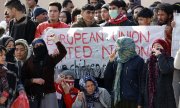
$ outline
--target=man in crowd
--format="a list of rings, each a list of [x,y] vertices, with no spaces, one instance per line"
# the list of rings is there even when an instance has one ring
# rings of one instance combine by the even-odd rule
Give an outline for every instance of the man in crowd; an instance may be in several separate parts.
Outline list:
[[[37,24],[37,25],[48,20],[47,11],[46,9],[39,7],[35,8],[35,9],[33,13],[34,16],[33,19]]]
[[[37,5],[38,1],[39,0],[26,0],[26,4],[28,9],[27,15],[30,17],[34,17],[33,12],[36,7],[40,7]]]
[[[64,0],[62,4],[63,10],[63,11],[67,11],[71,13],[72,13],[72,9],[74,8],[74,5],[72,1],[70,0]]]
[[[109,11],[110,19],[108,23],[107,22],[105,26],[132,26],[135,24],[129,20],[128,19],[125,14],[124,16],[122,13],[122,7],[124,7],[124,3],[121,1],[111,1],[109,4]]]
[[[7,11],[10,17],[10,18],[14,18],[14,20],[11,20],[10,25],[9,31],[9,35],[14,38],[14,40],[20,39],[24,39],[29,43],[27,44],[31,44],[31,43],[34,38],[34,36],[36,28],[35,23],[30,19],[32,18],[27,17],[25,14],[25,6],[18,0],[10,0],[5,3],[5,7],[7,8]]]
[[[41,37],[41,36],[47,28],[51,27],[52,28],[68,28],[68,25],[64,23],[59,21],[59,18],[61,10],[61,4],[58,2],[52,2],[49,4],[48,13],[49,20],[38,25],[37,27],[35,36],[36,38]]]
[[[137,16],[138,24],[140,25],[149,26],[151,23],[153,15],[153,13],[150,9],[146,8],[143,9],[139,12]]]
[[[105,22],[100,24],[100,26],[104,26],[109,20],[110,19],[109,12],[109,5],[108,4],[104,4],[101,8],[101,14],[102,20],[106,21]]]
[[[99,24],[100,24],[104,22],[102,19],[101,14],[101,9],[102,5],[103,4],[99,3],[95,5],[95,19],[98,25]]]
[[[96,23],[95,19],[94,18],[95,10],[94,6],[90,4],[86,4],[86,5],[82,7],[81,12],[82,19],[81,17],[76,23],[72,24],[71,28],[72,27],[99,27]]]

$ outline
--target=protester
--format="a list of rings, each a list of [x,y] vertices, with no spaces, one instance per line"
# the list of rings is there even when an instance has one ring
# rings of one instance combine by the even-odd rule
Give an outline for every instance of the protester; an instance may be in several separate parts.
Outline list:
[[[68,28],[68,25],[60,21],[59,22],[59,18],[61,10],[61,4],[58,2],[51,2],[50,4],[49,2],[48,13],[49,20],[38,25],[36,31],[35,37],[37,38],[41,37],[47,28]]]
[[[38,4],[38,0],[26,0],[26,5],[28,9],[27,14],[29,17],[33,18],[34,16],[33,11],[34,13],[35,8],[40,7],[36,4]]]
[[[78,21],[76,20],[78,19],[77,16],[81,14],[81,10],[77,8],[75,8],[72,12],[72,24]]]
[[[60,93],[60,94],[62,98],[57,101],[60,101],[59,106],[59,108],[72,108],[72,104],[73,104],[78,94],[79,89],[78,91],[78,89],[74,87],[74,83],[75,77],[74,72],[70,70],[63,70],[65,71],[61,71],[63,72],[59,74],[59,78],[56,79],[56,83],[55,84],[57,92]]]
[[[173,9],[172,5],[171,5],[167,3],[160,3],[162,4],[158,4],[156,8],[157,10],[157,20],[158,20],[157,24],[160,25],[170,25],[173,18]]]
[[[104,75],[105,87],[111,94],[114,100],[113,105],[114,108],[134,108],[141,107],[143,103],[142,102],[142,95],[143,97],[142,91],[141,80],[142,82],[141,76],[143,76],[143,70],[144,60],[138,55],[137,54],[135,50],[135,44],[133,40],[131,38],[127,37],[121,37],[117,39],[116,44],[116,49],[109,57],[109,61],[106,68]],[[116,59],[116,52],[118,53],[118,57]]]
[[[43,22],[47,21],[48,20],[47,11],[46,9],[39,7],[38,7],[34,9],[33,14],[33,20],[35,21],[36,25],[36,26]]]
[[[4,65],[5,63],[6,48],[2,46],[0,46],[0,89],[1,87],[0,94],[0,108],[6,108],[5,105],[6,100],[8,99],[9,93],[9,87],[6,75],[8,70]]]
[[[87,4],[83,6],[81,10],[81,16],[83,16],[79,19],[80,20],[70,26],[73,28],[76,27],[99,27],[99,24],[98,26],[94,18],[95,10],[94,6],[90,4]]]
[[[61,10],[66,11],[67,11],[71,14],[74,7],[74,5],[72,1],[73,0],[64,0],[62,4],[63,9]]]
[[[145,101],[145,108],[176,108],[174,93],[172,85],[173,76],[174,68],[173,64],[174,60],[169,54],[167,50],[168,47],[170,47],[165,41],[161,39],[158,39],[154,41],[152,45],[152,51],[151,55],[147,61],[146,65],[144,70],[146,74],[145,83],[145,90],[144,94],[145,98],[144,103]]]
[[[101,14],[102,20],[106,21],[100,24],[101,27],[105,25],[109,20],[110,19],[109,10],[109,5],[108,4],[104,4],[101,8]]]
[[[56,43],[59,53],[57,54],[49,55],[48,52],[47,47],[43,39],[37,38],[33,40],[32,44],[33,50],[33,54],[24,64],[22,68],[22,81],[25,87],[26,92],[29,98],[30,104],[30,108],[58,108],[58,104],[55,92],[56,91],[54,85],[54,68],[58,62],[59,62],[63,59],[67,52],[64,46],[58,41],[57,36],[53,35],[48,39]]]
[[[150,9],[146,8],[143,8],[137,15],[137,20],[139,25],[148,26],[150,25],[152,20],[153,14],[153,13]]]
[[[140,5],[136,5],[138,6],[134,6],[132,10],[133,18],[133,22],[137,24],[138,24],[137,16],[138,14],[144,7]]]
[[[62,22],[66,23],[68,25],[72,24],[71,23],[71,14],[67,11],[62,11],[60,14],[60,18],[58,19]]]
[[[94,17],[97,24],[100,24],[104,22],[104,20],[102,20],[101,13],[101,9],[102,5],[103,4],[99,3],[95,5],[95,16]]]
[[[30,19],[32,18],[27,17],[25,14],[25,6],[18,0],[9,0],[5,3],[5,7],[7,8],[8,15],[9,13],[10,18],[14,18],[14,20],[11,20],[10,25],[9,31],[9,35],[14,38],[14,40],[20,39],[24,39],[29,43],[27,44],[31,44],[31,43],[34,38],[34,34],[35,34],[36,27],[35,23],[31,20]]]
[[[129,20],[128,19],[125,14],[124,16],[122,13],[122,7],[124,7],[124,2],[120,1],[111,1],[109,4],[109,10],[110,20],[108,21],[109,22],[104,25],[107,26],[131,26],[136,25],[134,23]]]
[[[6,104],[6,107],[9,108],[12,103],[14,100],[19,94],[19,93],[24,91],[24,88],[22,84],[20,78],[21,80],[20,76],[21,77],[20,73],[21,67],[20,68],[14,56],[15,47],[14,44],[14,39],[12,37],[8,36],[5,36],[0,38],[0,45],[2,45],[7,49],[6,56],[6,63],[5,65],[9,71],[7,71],[7,78],[9,86],[9,97]]]
[[[79,84],[82,92],[79,92],[77,97],[75,101],[72,106],[72,108],[111,108],[111,100],[110,95],[106,89],[98,87],[98,85],[95,79],[91,76],[84,76],[84,77],[80,79]]]
[[[21,63],[21,67],[22,67],[25,61],[30,57],[31,53],[31,52],[26,40],[22,39],[19,39],[15,41],[15,51],[14,55],[17,61],[19,61]]]

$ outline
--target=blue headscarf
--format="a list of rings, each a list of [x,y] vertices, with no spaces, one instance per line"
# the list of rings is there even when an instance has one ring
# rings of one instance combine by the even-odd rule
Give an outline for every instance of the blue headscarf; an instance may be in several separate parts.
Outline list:
[[[99,102],[99,93],[98,84],[94,77],[90,76],[86,76],[82,78],[81,78],[79,82],[80,87],[83,92],[84,92],[86,99],[87,104],[87,108],[95,108],[94,103],[95,102]],[[94,93],[90,95],[87,93],[86,88],[86,82],[88,81],[92,81],[94,83],[95,89]]]

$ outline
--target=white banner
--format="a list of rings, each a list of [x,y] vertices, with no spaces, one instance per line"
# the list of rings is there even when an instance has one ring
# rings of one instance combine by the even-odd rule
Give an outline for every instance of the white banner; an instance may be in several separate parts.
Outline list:
[[[177,25],[173,28],[172,39],[172,56],[175,57],[177,51],[180,47],[180,19],[179,21],[180,17],[180,14],[179,13],[175,13],[174,16],[174,20],[176,24],[174,25]]]
[[[115,46],[115,42],[118,37],[125,36],[131,37],[135,42],[136,44],[136,50],[139,55],[145,59],[148,57],[151,51],[151,46],[153,41],[158,38],[163,38],[164,36],[164,27],[160,26],[123,26],[119,27],[102,27],[86,28],[54,29],[48,29],[43,38],[45,41],[47,45],[50,54],[58,50],[52,41],[48,40],[48,37],[53,33],[55,33],[58,37],[62,44],[66,47],[67,53],[66,57],[62,60],[61,65],[65,65],[69,68],[74,69],[76,70],[76,66],[79,69],[87,71],[97,70],[102,72],[104,70],[107,63],[109,59],[108,56],[114,50]],[[94,75],[98,77],[99,75]],[[94,74],[98,73],[94,72]]]

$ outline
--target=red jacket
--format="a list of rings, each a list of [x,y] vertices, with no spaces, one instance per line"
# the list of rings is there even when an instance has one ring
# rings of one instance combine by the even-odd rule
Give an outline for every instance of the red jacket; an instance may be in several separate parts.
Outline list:
[[[73,88],[71,89],[69,94],[65,94],[63,90],[63,89],[60,84],[55,83],[55,87],[57,92],[63,95],[64,102],[66,106],[66,108],[72,108],[72,104],[73,104],[78,94],[78,90],[79,91],[77,88]]]
[[[64,23],[59,21],[60,22],[55,23],[51,23],[48,21],[41,23],[37,26],[35,35],[35,39],[36,38],[42,37],[41,36],[46,28],[50,27],[55,28],[69,28],[69,26],[68,25]]]

